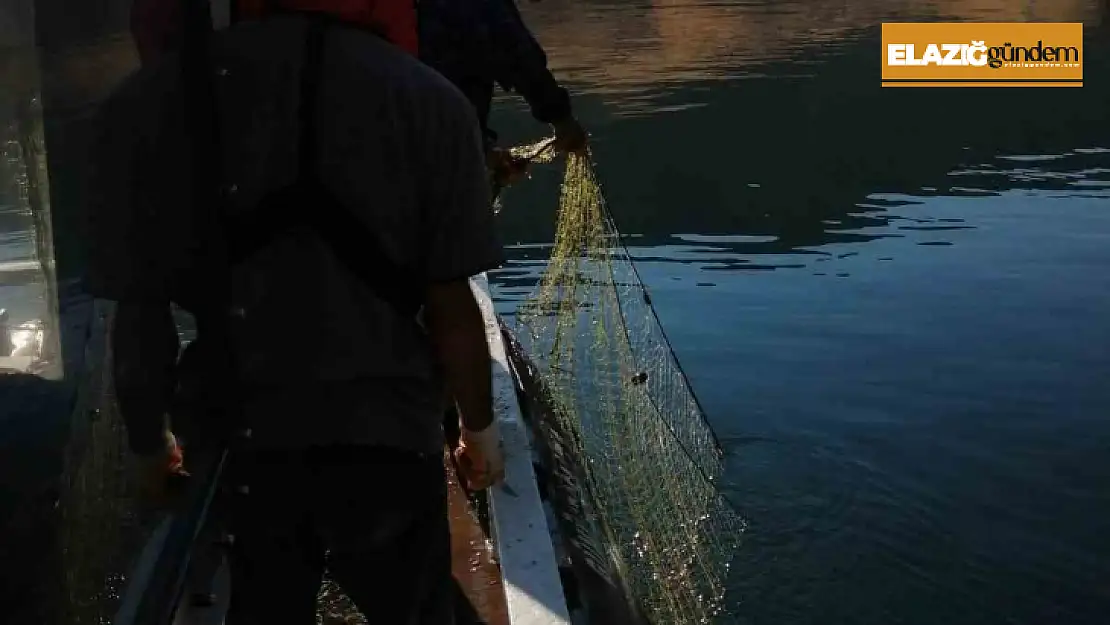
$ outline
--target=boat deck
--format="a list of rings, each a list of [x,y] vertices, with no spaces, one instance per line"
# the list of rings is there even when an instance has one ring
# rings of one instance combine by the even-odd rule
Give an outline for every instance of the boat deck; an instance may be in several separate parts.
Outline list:
[[[445,453],[444,459],[448,474],[448,496],[452,543],[452,568],[456,591],[456,625],[510,625],[501,570],[495,559],[493,547],[481,525],[477,511],[466,492],[460,485],[452,464]],[[230,582],[227,566],[218,568],[214,582],[216,604],[210,607],[196,607],[184,601],[175,618],[174,625],[222,625],[230,591]],[[321,597],[320,608],[322,625],[335,625],[366,622],[350,602],[332,584],[327,584]],[[197,588],[187,588],[185,594],[187,598]]]
[[[500,566],[496,561],[493,547],[479,521],[476,510],[459,481],[452,464],[444,455],[448,473],[448,497],[452,544],[452,570],[457,590],[456,601],[456,625],[510,625],[508,610]]]

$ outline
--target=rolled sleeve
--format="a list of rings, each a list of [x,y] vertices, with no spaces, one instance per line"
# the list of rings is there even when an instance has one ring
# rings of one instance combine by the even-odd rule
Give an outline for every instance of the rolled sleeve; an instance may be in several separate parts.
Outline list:
[[[465,279],[500,266],[504,262],[503,250],[496,229],[481,133],[470,106],[460,94],[443,117],[440,132],[430,138],[433,156],[421,192],[421,201],[429,244],[426,271],[427,280],[434,283]]]

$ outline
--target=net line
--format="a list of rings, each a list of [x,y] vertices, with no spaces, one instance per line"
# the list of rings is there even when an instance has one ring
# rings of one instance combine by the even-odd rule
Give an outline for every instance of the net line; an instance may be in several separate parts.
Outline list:
[[[716,485],[723,471],[723,453],[717,439],[680,366],[607,205],[589,154],[567,156],[551,257],[534,293],[520,306],[513,329],[522,348],[538,372],[556,430],[570,432],[575,453],[582,458],[581,500],[593,502],[601,547],[608,552],[612,572],[619,577],[641,612],[655,625],[730,622],[733,600],[724,596],[727,574],[746,524]],[[557,156],[551,139],[512,149],[513,156],[535,163],[551,163]]]

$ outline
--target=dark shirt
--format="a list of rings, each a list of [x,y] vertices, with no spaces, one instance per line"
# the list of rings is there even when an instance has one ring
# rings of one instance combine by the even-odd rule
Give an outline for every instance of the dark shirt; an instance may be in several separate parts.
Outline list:
[[[474,105],[488,144],[497,137],[487,126],[495,82],[505,89],[519,94],[527,101],[536,120],[550,124],[571,116],[570,96],[558,83],[548,68],[546,54],[525,24],[513,0],[417,0],[420,35],[420,56],[423,61],[454,83]]]
[[[342,443],[386,446],[427,453],[441,450],[444,381],[427,334],[415,321],[404,319],[345,268],[321,240],[292,232],[240,265],[232,275],[239,377],[251,395],[245,407],[257,444],[287,448]],[[421,268],[425,282],[457,281],[500,265],[501,258],[474,112],[455,87],[410,55],[372,35],[353,29],[336,29],[328,35],[317,103],[321,181],[366,227],[397,266]],[[160,264],[177,231],[177,217],[193,210],[184,191],[191,181],[178,61],[171,54],[130,77],[104,108],[104,143],[95,163],[91,208],[94,245],[92,286],[97,296],[120,301],[145,296],[163,284]],[[245,22],[217,35],[215,55],[223,68],[216,89],[223,127],[229,211],[250,209],[269,192],[289,184],[297,176],[298,82],[303,59],[304,25],[301,18],[283,17],[261,22]],[[130,430],[158,433],[156,429],[132,428],[132,421],[158,419],[160,414],[127,414]],[[157,371],[159,363],[124,363],[130,372]],[[158,441],[132,439],[133,446],[150,449]]]

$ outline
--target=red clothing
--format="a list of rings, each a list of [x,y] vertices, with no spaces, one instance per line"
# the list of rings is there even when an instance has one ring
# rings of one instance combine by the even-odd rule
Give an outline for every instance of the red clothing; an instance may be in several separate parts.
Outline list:
[[[240,18],[249,19],[263,15],[268,6],[277,6],[288,10],[311,11],[328,13],[345,21],[379,30],[388,40],[414,55],[418,54],[417,15],[414,0],[237,0],[237,6]]]
[[[269,6],[290,10],[325,12],[346,21],[377,30],[391,42],[414,55],[418,54],[417,14],[414,0],[230,0],[237,3],[236,7],[239,19],[251,19],[263,16]],[[147,63],[179,45],[181,34],[181,12],[182,0],[134,0],[131,15],[131,30],[142,62]]]
[[[134,0],[130,17],[131,33],[136,45],[140,60],[144,64],[150,63],[166,52],[175,48],[180,44],[181,30],[181,16],[182,0]]]

